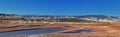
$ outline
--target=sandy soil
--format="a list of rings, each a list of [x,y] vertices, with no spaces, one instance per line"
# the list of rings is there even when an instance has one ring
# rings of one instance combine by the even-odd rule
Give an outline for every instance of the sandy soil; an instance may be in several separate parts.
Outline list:
[[[21,24],[23,25],[18,24],[20,25],[14,24],[9,25],[11,24],[8,25],[7,23],[6,25],[0,24],[0,31],[8,31],[17,30],[28,29],[41,28],[48,28],[55,27],[64,28],[67,29],[62,31],[56,32],[45,34],[32,34],[35,35],[37,37],[37,36],[46,35],[44,36],[57,37],[120,37],[120,28],[119,30],[120,26],[119,24],[74,24],[76,23],[72,24],[60,23],[51,23],[53,24],[49,23],[41,23],[37,24],[23,24],[25,25]],[[86,29],[84,28],[89,28],[93,29],[93,32],[88,32],[90,33],[85,32],[72,34],[64,34],[60,32],[74,31],[72,30]],[[18,35],[16,36],[10,36],[13,37],[18,37],[22,36],[25,37],[25,36],[29,37],[33,35]],[[3,36],[6,37],[11,37],[9,36]]]

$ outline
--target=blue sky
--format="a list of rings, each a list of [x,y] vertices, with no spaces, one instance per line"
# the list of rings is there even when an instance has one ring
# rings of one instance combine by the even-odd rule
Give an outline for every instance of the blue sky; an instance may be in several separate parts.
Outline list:
[[[116,16],[120,16],[120,0],[0,0],[0,13],[14,14],[25,15],[103,15]]]

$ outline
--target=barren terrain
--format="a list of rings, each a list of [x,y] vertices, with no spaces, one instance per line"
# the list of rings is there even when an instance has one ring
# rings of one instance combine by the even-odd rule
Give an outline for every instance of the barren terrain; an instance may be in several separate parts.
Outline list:
[[[1,32],[10,31],[19,30],[28,29],[41,28],[56,28],[54,27],[60,28],[64,28],[65,30],[57,32],[50,33],[44,34],[32,34],[37,36],[44,35],[52,37],[74,37],[72,36],[77,37],[120,37],[119,34],[120,36],[120,28],[119,30],[120,26],[119,24],[78,24],[74,23],[70,24],[66,23],[62,23],[58,22],[60,23],[46,23],[32,24],[24,24],[26,25],[22,24],[21,25],[15,24],[8,24],[2,25],[1,23],[0,27],[1,31],[0,29]],[[61,32],[67,32],[77,30],[81,30],[82,29],[92,29],[92,32],[86,32],[76,33],[72,33],[66,34]],[[14,36],[16,37],[17,37],[24,36],[22,37],[27,36],[33,36],[31,35],[16,35]],[[9,36],[5,36],[3,37],[7,37]],[[11,36],[11,37],[15,37],[13,36]]]

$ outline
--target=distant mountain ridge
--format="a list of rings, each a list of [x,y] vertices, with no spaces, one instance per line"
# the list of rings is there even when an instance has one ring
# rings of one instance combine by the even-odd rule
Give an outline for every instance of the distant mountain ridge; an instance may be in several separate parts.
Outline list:
[[[100,15],[86,15],[82,16],[75,16],[81,18],[86,17],[90,17],[101,18],[120,18],[118,17],[112,16]]]
[[[100,15],[82,15],[80,16],[67,16],[70,17],[74,17],[81,18],[88,17],[101,18],[118,18],[120,17],[112,16]],[[60,16],[61,15],[56,16],[58,15],[55,16],[53,15],[26,15],[24,16],[35,17],[67,17],[62,15]]]
[[[59,16],[55,15],[56,16],[52,15],[23,15],[11,14],[0,14],[0,16],[20,16],[27,17],[25,16],[30,17],[67,17],[63,15],[57,15]],[[80,18],[89,17],[102,18],[120,18],[118,17],[112,16],[100,15],[82,15],[80,16],[67,16],[70,17],[75,17]]]
[[[15,14],[4,14],[0,13],[0,16],[18,16]]]

